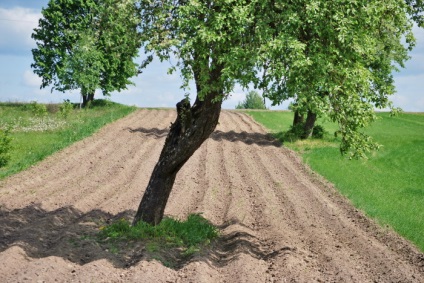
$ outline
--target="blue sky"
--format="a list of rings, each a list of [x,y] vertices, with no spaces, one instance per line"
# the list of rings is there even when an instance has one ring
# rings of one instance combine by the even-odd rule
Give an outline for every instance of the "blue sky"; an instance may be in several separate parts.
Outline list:
[[[65,99],[69,99],[74,102],[79,102],[81,98],[77,90],[71,93],[51,92],[49,88],[43,89],[39,88],[41,81],[31,70],[32,57],[31,50],[36,45],[31,38],[32,29],[37,26],[42,7],[47,5],[48,0],[0,0],[0,101],[20,101],[61,102]],[[167,75],[168,62],[161,63],[156,59],[141,75],[133,79],[136,86],[129,86],[128,90],[117,93],[112,93],[111,100],[126,104],[144,107],[174,107],[176,103],[184,97],[184,91],[180,89],[181,82],[178,74]],[[390,98],[397,107],[401,107],[405,111],[424,112],[424,29],[414,28],[417,41],[417,45],[411,53],[411,59],[406,63],[406,68],[395,74],[395,82],[398,93]],[[223,103],[223,108],[233,109],[238,102],[243,100],[247,91],[236,88],[229,98]],[[273,109],[286,109],[289,103],[285,103]],[[194,97],[193,89],[190,97]]]

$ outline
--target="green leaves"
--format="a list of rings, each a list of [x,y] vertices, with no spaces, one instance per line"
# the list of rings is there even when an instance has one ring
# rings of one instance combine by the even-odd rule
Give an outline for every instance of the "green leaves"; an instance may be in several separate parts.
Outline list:
[[[105,95],[112,91],[125,89],[127,85],[131,83],[128,79],[138,74],[138,65],[132,61],[137,56],[140,45],[140,36],[137,27],[140,22],[138,8],[133,0],[89,0],[85,1],[67,0],[51,0],[46,8],[42,10],[43,17],[39,22],[39,27],[35,29],[32,37],[36,40],[37,48],[33,49],[34,62],[31,66],[36,74],[42,78],[41,88],[51,85],[54,90],[65,91],[79,88],[85,93],[93,93],[97,89],[101,89]]]
[[[236,107],[236,109],[266,109],[263,99],[258,92],[254,91],[251,91],[246,95],[246,99],[242,102],[239,103]]]
[[[298,1],[287,6],[295,16],[288,17],[289,29],[281,32],[291,35],[294,49],[284,48],[284,59],[271,62],[267,69],[270,83],[266,94],[276,105],[289,98],[294,98],[301,109],[313,109],[316,113],[327,116],[339,124],[342,137],[341,152],[363,157],[365,152],[377,147],[370,139],[358,131],[374,120],[374,108],[384,108],[391,107],[388,97],[395,92],[392,73],[398,66],[402,66],[408,58],[407,52],[412,48],[414,41],[411,31],[412,25],[405,2],[400,0],[376,1],[347,0],[341,1],[319,1]],[[297,50],[296,56],[287,57],[289,50]],[[303,48],[295,44],[296,40],[303,44]],[[284,65],[285,71],[280,71]]]
[[[237,83],[244,87],[262,88],[275,105],[291,97],[303,109],[311,109],[319,115],[325,115],[339,124],[342,137],[341,151],[357,156],[376,147],[369,138],[358,132],[374,120],[373,109],[391,107],[388,97],[395,92],[392,73],[408,59],[408,51],[415,45],[412,33],[412,19],[420,23],[422,19],[423,1],[408,0],[352,0],[330,1],[319,0],[305,1],[234,0],[212,1],[162,1],[140,0],[142,42],[148,52],[154,53],[162,60],[168,60],[171,56],[177,59],[175,67],[180,69],[184,81],[183,88],[194,78],[200,101],[212,92],[214,101],[221,102]]]
[[[10,127],[9,127],[5,129],[0,129],[0,168],[6,166],[11,158],[10,153],[11,147],[12,149],[11,143],[12,139],[10,136]]]

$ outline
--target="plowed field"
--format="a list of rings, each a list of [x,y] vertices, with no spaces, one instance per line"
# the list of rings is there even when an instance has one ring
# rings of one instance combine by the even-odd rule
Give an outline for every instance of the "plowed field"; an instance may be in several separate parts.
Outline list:
[[[279,145],[264,129],[249,117],[239,112],[223,111],[217,129],[182,169],[178,175],[165,214],[184,219],[189,213],[202,212],[204,217],[221,228],[221,237],[210,249],[185,260],[171,268],[151,258],[146,258],[140,249],[124,256],[104,249],[93,241],[84,241],[82,236],[98,230],[99,221],[132,215],[140,200],[161,150],[170,124],[176,118],[173,110],[140,110],[106,127],[93,136],[75,144],[25,171],[0,182],[0,282],[256,282],[424,282],[424,255],[407,242],[388,229],[379,227],[354,208],[333,187],[305,167],[296,154]]]

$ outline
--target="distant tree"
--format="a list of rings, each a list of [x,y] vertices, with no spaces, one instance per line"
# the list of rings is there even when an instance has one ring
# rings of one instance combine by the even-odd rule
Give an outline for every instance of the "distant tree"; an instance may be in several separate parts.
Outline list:
[[[95,90],[99,89],[106,95],[113,91],[119,91],[126,88],[132,82],[128,79],[138,74],[138,66],[133,60],[137,56],[141,43],[137,27],[140,21],[139,12],[137,6],[133,0],[50,0],[47,7],[42,10],[43,17],[39,20],[39,27],[35,29],[32,35],[38,46],[32,50],[34,62],[31,66],[36,74],[42,78],[41,89],[53,84],[52,88],[63,92],[69,90],[80,89],[84,105],[94,99]]]
[[[266,109],[263,99],[259,93],[255,91],[250,91],[246,96],[245,100],[243,102],[239,102],[239,103],[236,107],[236,109]]]
[[[393,72],[404,66],[404,62],[408,59],[408,52],[416,44],[412,32],[412,18],[421,25],[422,21],[423,1],[411,1],[395,0],[381,2],[375,1],[316,1],[301,2],[284,5],[292,11],[291,31],[287,31],[302,45],[302,51],[305,57],[303,64],[281,63],[285,65],[287,71],[277,80],[272,83],[267,92],[268,97],[275,105],[290,98],[295,99],[299,111],[309,112],[311,117],[324,115],[340,125],[338,132],[342,139],[340,149],[342,153],[350,152],[352,157],[365,156],[366,152],[379,146],[359,130],[376,119],[374,108],[391,108],[396,111],[388,97],[395,93]],[[264,66],[268,68],[275,63],[270,60]],[[300,118],[297,112],[296,120]]]
[[[293,111],[294,115],[292,127],[299,136],[297,136],[301,139],[306,139],[312,136],[316,121],[317,121],[318,115],[319,110],[315,110],[310,103],[303,101],[303,103],[298,103],[297,100],[295,102],[290,104],[289,109]],[[323,97],[328,94],[322,91],[317,91],[315,95]],[[305,118],[306,115],[306,120]]]

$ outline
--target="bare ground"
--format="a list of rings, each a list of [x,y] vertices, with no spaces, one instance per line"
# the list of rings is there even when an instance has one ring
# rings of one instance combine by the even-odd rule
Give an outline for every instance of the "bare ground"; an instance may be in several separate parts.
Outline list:
[[[170,124],[175,118],[175,112],[170,110],[140,110],[127,117],[105,127],[95,135],[75,144],[27,170],[0,182],[0,282],[252,282],[424,282],[424,255],[409,243],[388,229],[379,227],[350,205],[333,187],[305,167],[294,153],[282,147],[259,125],[243,113],[223,111],[217,129],[182,169],[178,176],[165,214],[183,219],[190,213],[198,212],[221,229],[221,237],[210,249],[170,264],[159,262],[141,246],[129,247],[125,253],[110,250],[84,237],[95,234],[103,223],[122,217],[131,217],[140,200],[159,155]]]

